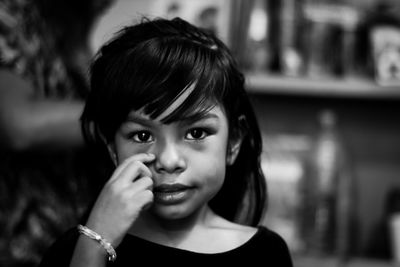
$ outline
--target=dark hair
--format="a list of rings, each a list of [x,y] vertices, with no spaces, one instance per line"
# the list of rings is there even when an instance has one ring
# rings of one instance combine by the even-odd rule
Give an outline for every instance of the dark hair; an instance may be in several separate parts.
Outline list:
[[[228,166],[224,186],[210,203],[211,208],[226,219],[256,226],[264,210],[266,195],[265,179],[260,167],[260,156],[262,149],[262,142],[258,123],[244,88],[244,79],[227,47],[213,35],[205,32],[181,19],[176,18],[172,20],[158,19],[150,20],[145,18],[141,23],[123,28],[115,37],[101,48],[94,60],[91,70],[91,90],[82,117],[83,134],[89,143],[102,146],[113,140],[115,133],[130,111],[142,109],[152,118],[156,118],[164,111],[192,84],[194,89],[182,104],[162,121],[168,123],[190,116],[205,104],[206,108],[199,112],[205,112],[215,104],[220,104],[228,117],[230,139],[242,135],[243,141],[237,160],[232,166]]]

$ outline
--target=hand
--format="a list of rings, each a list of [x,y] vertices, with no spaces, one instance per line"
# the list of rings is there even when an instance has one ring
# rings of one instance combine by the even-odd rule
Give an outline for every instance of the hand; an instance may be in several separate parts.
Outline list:
[[[123,163],[118,166],[109,180],[103,188],[91,212],[86,226],[98,233],[110,242],[114,247],[118,246],[127,232],[142,210],[151,205],[153,198],[152,186],[153,187],[152,173],[144,163],[153,161],[156,158],[151,154],[138,154],[126,159]]]

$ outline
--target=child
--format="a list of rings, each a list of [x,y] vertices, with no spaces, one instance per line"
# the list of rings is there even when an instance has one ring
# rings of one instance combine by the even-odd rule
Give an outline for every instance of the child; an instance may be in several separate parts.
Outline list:
[[[170,19],[145,20],[139,24],[125,28],[112,40],[101,49],[92,66],[91,81],[92,89],[82,117],[83,130],[89,142],[106,148],[113,163],[117,166],[101,192],[86,221],[56,243],[42,262],[42,266],[83,266],[106,266],[108,261],[114,261],[115,266],[133,266],[138,262],[179,266],[194,262],[199,264],[224,263],[230,260],[262,262],[282,267],[293,265],[285,242],[276,234],[262,226],[256,226],[263,213],[266,195],[265,180],[260,168],[261,140],[259,127],[244,88],[244,80],[226,46],[214,36],[199,29],[181,19]]]

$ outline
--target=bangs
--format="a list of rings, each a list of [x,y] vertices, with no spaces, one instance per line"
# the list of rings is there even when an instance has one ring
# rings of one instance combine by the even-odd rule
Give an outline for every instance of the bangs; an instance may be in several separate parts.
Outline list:
[[[124,77],[116,80],[125,81],[121,86],[125,87],[126,95],[119,96],[124,100],[125,110],[143,110],[146,115],[153,119],[157,118],[183,94],[188,93],[188,95],[178,107],[161,120],[164,124],[189,117],[196,113],[204,113],[217,103],[221,103],[225,90],[226,79],[218,61],[218,57],[213,48],[180,36],[148,39],[127,53]]]

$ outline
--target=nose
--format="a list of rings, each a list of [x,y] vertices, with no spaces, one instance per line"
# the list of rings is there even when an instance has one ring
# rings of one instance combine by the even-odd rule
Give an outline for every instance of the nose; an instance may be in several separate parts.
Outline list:
[[[186,169],[186,161],[184,155],[181,150],[180,145],[175,142],[170,140],[166,140],[156,144],[153,152],[156,156],[154,167],[156,172],[163,173],[180,173]]]

